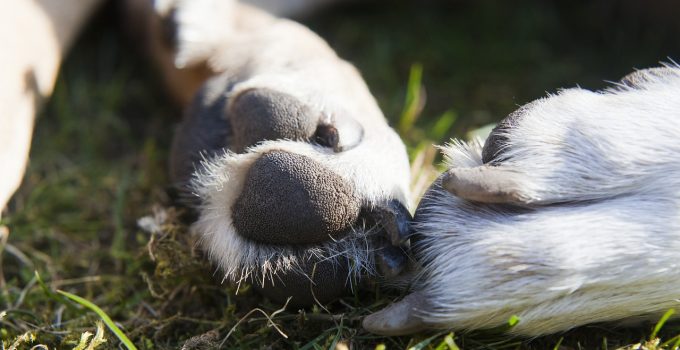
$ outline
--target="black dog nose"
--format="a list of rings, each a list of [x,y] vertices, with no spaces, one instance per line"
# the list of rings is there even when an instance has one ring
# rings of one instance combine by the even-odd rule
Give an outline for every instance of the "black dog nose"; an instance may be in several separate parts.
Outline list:
[[[355,223],[360,212],[361,205],[353,187],[338,175],[321,164],[306,156],[280,151],[273,151],[263,155],[251,165],[243,190],[233,206],[232,215],[234,226],[241,236],[264,243],[281,245],[321,243],[332,238],[338,238],[347,233],[348,229]]]

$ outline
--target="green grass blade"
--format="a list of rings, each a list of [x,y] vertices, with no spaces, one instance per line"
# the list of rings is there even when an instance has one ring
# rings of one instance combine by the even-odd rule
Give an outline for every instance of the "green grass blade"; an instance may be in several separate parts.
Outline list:
[[[74,294],[69,293],[61,290],[57,290],[58,293],[87,308],[95,312],[103,321],[106,325],[126,347],[129,350],[137,350],[136,346],[132,343],[128,337],[118,328],[110,317],[100,308],[98,306],[87,300]]]
[[[441,332],[425,339],[422,341],[408,348],[408,350],[422,350],[429,346],[432,342],[432,341],[441,336],[445,334],[445,332]]]
[[[665,341],[659,345],[660,350],[661,349],[677,349],[680,344],[680,334],[679,334]],[[671,347],[669,347],[670,344],[675,344]]]
[[[675,313],[675,309],[672,308],[667,311],[664,314],[660,319],[655,326],[653,331],[649,339],[652,340],[656,338],[658,333],[669,318]]]
[[[46,296],[60,304],[64,304],[65,302],[66,299],[60,295],[55,293],[46,285],[41,276],[37,270],[35,270],[34,275],[39,286]],[[71,307],[70,304],[65,304],[67,307]]]
[[[481,127],[470,131],[465,135],[468,140],[472,140],[477,138],[483,141],[486,140],[486,139],[497,124],[495,123],[491,123],[485,125]]]
[[[328,348],[331,349],[336,349],[337,345],[341,339],[342,333],[344,326],[344,319],[341,319],[338,328],[338,330],[331,344]]]
[[[412,128],[422,108],[424,102],[421,95],[422,87],[422,81],[423,65],[416,63],[411,66],[407,88],[405,103],[398,125],[398,129],[401,135],[405,135],[405,133]]]
[[[439,117],[429,132],[429,135],[431,139],[439,143],[448,139],[449,132],[456,121],[458,116],[457,113],[452,110],[448,110]]]
[[[565,338],[561,337],[560,338],[553,348],[553,350],[557,350],[561,348],[560,347],[564,339]]]
[[[460,350],[460,349],[455,342],[454,338],[455,338],[453,333],[448,333],[450,334],[446,335],[439,345],[434,349],[437,350]]]
[[[326,330],[323,332],[318,336],[303,346],[298,349],[300,350],[306,350],[311,349],[316,347],[318,342],[327,337],[335,330],[335,328],[331,328],[331,329]]]

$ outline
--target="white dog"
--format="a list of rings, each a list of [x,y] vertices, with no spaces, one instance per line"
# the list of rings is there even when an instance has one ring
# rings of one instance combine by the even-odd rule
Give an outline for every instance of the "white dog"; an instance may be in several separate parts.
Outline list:
[[[568,89],[526,105],[501,122],[484,144],[455,142],[444,149],[450,169],[438,179],[423,198],[415,216],[417,237],[413,249],[422,269],[412,295],[364,320],[366,329],[385,334],[402,334],[425,328],[475,329],[505,325],[514,314],[520,321],[510,332],[533,335],[556,332],[592,322],[611,321],[637,316],[657,316],[680,303],[680,163],[677,156],[680,149],[680,68],[674,65],[634,72],[608,90],[595,92],[582,89]]]

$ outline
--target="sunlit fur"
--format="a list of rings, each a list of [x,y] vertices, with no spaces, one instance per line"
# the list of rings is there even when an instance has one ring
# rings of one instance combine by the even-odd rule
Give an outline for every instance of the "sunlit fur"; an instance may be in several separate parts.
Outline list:
[[[371,231],[363,227],[355,227],[352,233],[341,239],[329,241],[320,245],[304,246],[291,246],[269,245],[249,240],[238,234],[232,222],[231,208],[240,194],[249,168],[262,154],[272,151],[281,150],[310,157],[335,172],[355,188],[361,196],[362,205],[369,208],[393,198],[404,202],[408,177],[404,175],[406,165],[390,164],[381,152],[368,151],[379,146],[366,141],[354,149],[337,154],[326,148],[301,142],[285,141],[268,141],[241,154],[226,152],[222,155],[206,161],[196,173],[193,182],[194,193],[201,198],[200,219],[193,225],[196,232],[201,235],[202,245],[209,255],[222,269],[227,279],[239,281],[250,277],[275,281],[277,273],[299,269],[299,262],[311,256],[320,257],[338,263],[349,263],[350,280],[358,280],[362,274],[374,275],[373,247],[369,244]]]
[[[413,313],[433,328],[473,329],[503,326],[513,314],[521,320],[510,332],[533,335],[555,332],[593,322],[618,320],[639,315],[654,315],[679,306],[680,290],[680,82],[680,68],[673,66],[636,72],[611,89],[595,92],[577,88],[564,90],[521,108],[519,122],[507,132],[508,143],[498,159],[500,167],[522,174],[518,187],[528,204],[523,206],[475,204],[455,197],[435,183],[421,203],[416,230],[421,235],[419,259],[424,267],[416,287],[425,296],[426,306]],[[448,167],[474,167],[482,165],[480,144],[455,142],[445,147]]]
[[[360,202],[366,209],[396,199],[408,204],[409,170],[405,147],[395,132],[388,126],[382,113],[356,69],[338,57],[325,41],[300,24],[271,16],[261,11],[230,1],[218,1],[219,7],[212,0],[188,1],[170,1],[170,7],[175,6],[178,23],[178,50],[176,65],[182,66],[204,61],[213,70],[229,77],[233,83],[229,91],[222,91],[231,102],[242,92],[254,89],[270,89],[290,95],[329,120],[346,118],[355,121],[363,129],[363,137],[357,147],[337,153],[329,149],[304,142],[284,141],[267,141],[247,150],[244,154],[225,153],[205,161],[196,172],[191,186],[201,202],[200,217],[193,229],[201,236],[202,245],[212,259],[224,272],[227,279],[239,281],[249,278],[276,281],[276,273],[299,269],[301,261],[312,256],[350,264],[348,279],[353,280],[363,273],[374,274],[372,247],[368,244],[370,233],[363,227],[354,227],[354,231],[342,239],[311,246],[291,246],[269,245],[245,239],[237,233],[232,222],[231,207],[242,191],[249,168],[262,154],[276,150],[304,155],[336,173],[354,188]],[[195,16],[205,12],[212,12],[204,16]],[[215,18],[214,11],[223,17]]]

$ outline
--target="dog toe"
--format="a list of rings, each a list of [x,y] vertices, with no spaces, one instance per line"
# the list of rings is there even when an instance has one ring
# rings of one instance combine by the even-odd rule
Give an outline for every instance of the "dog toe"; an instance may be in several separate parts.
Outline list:
[[[238,94],[230,104],[228,115],[233,129],[233,138],[230,146],[235,152],[240,152],[262,141],[267,140],[287,139],[292,140],[307,140],[311,138],[317,127],[318,116],[314,116],[312,110],[306,105],[291,95],[281,92],[266,88],[258,88],[247,90]]]
[[[362,322],[363,328],[372,333],[388,336],[395,336],[415,333],[429,328],[417,314],[423,308],[425,303],[423,295],[417,292],[407,295],[407,296],[399,302],[394,303],[379,311],[365,317]]]
[[[503,167],[483,166],[472,168],[452,168],[442,175],[441,182],[442,187],[449,192],[459,197],[474,201],[488,203],[507,203],[518,204],[527,203],[527,199],[524,198],[520,189],[521,175]]]

